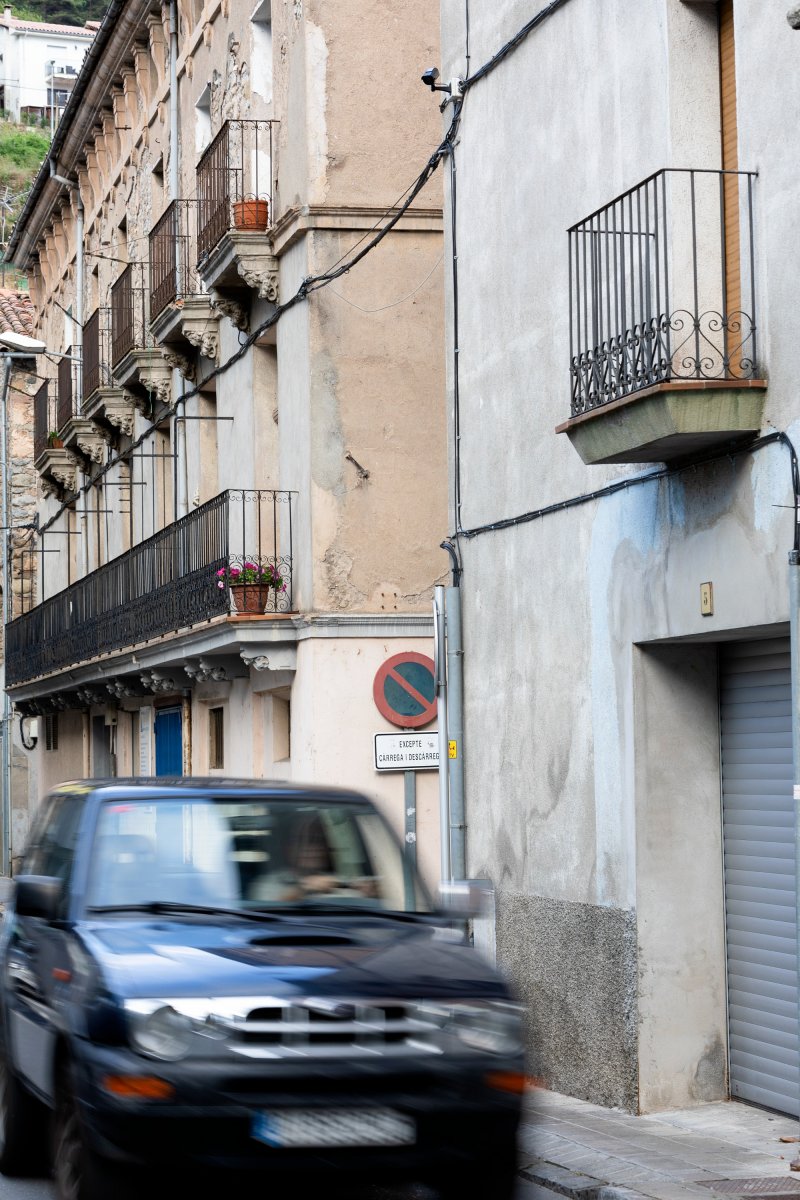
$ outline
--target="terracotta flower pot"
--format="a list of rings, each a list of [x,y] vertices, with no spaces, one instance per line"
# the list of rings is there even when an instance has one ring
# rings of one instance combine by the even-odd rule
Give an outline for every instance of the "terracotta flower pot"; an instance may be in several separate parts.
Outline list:
[[[59,437],[54,436],[48,438],[48,446],[51,448],[63,448],[63,440]]]
[[[235,202],[233,206],[234,223],[237,229],[249,231],[266,231],[269,223],[269,208],[268,201],[261,199],[251,199]]]
[[[261,614],[265,612],[270,596],[270,587],[259,583],[246,583],[244,584],[231,584],[231,590],[236,608],[239,613],[248,613]]]

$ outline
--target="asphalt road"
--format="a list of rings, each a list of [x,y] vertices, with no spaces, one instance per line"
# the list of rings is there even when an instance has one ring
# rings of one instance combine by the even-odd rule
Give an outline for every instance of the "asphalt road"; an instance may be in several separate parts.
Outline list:
[[[0,1175],[0,1200],[54,1200],[55,1193],[49,1181],[39,1180],[9,1180]],[[361,1197],[350,1196],[349,1200],[433,1200],[434,1193],[421,1188],[401,1191],[374,1188]],[[521,1181],[515,1200],[560,1200],[553,1193],[534,1184]],[[227,1194],[230,1200],[235,1200],[237,1193],[235,1188],[229,1188]],[[293,1200],[306,1200],[298,1190],[293,1191]]]

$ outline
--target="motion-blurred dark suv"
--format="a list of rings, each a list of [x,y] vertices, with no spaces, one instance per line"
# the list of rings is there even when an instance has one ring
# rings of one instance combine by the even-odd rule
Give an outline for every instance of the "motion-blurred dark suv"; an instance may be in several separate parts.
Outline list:
[[[52,1166],[59,1200],[115,1200],[138,1168],[252,1171],[264,1195],[274,1181],[291,1176],[294,1194],[321,1175],[330,1183],[413,1179],[431,1184],[447,1199],[505,1200],[513,1190],[516,1132],[524,1083],[519,1013],[504,982],[467,944],[456,923],[433,906],[381,815],[367,799],[349,792],[235,781],[184,779],[63,784],[42,805],[0,937],[0,1170],[9,1175],[48,1169],[46,1129],[52,1127]]]

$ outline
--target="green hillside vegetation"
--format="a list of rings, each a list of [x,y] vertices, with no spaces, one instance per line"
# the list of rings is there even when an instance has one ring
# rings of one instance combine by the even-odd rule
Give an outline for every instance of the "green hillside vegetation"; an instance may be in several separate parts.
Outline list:
[[[1,121],[0,126],[0,204],[0,240],[6,241],[10,230],[23,206],[31,185],[49,148],[49,134],[42,130]]]
[[[98,20],[104,15],[108,0],[24,0],[24,2],[12,4],[13,14],[20,19],[49,22],[79,26],[83,26],[87,20]]]

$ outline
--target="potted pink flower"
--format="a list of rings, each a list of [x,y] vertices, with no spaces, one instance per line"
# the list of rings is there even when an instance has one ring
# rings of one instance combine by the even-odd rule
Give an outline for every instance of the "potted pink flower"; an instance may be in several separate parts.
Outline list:
[[[286,583],[276,565],[269,563],[262,565],[247,559],[240,567],[231,565],[222,568],[216,572],[217,585],[221,590],[228,586],[232,594],[236,610],[240,613],[263,614],[269,602],[271,593],[286,592]]]

